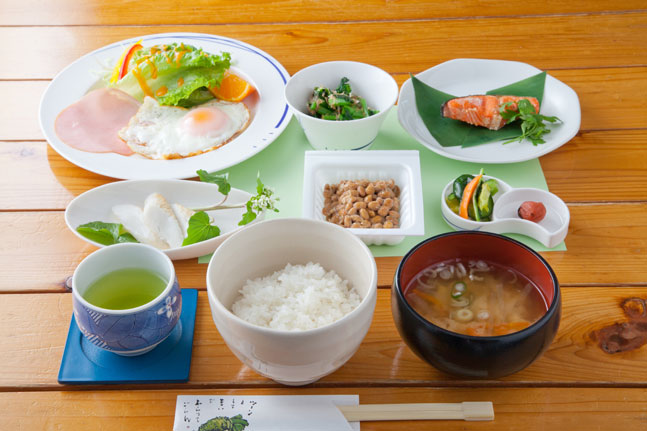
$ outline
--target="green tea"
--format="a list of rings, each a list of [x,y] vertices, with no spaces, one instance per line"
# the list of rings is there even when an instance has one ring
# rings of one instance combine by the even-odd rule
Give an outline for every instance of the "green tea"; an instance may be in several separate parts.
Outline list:
[[[114,310],[122,310],[135,308],[148,303],[154,299],[162,293],[167,285],[167,281],[155,272],[149,270],[138,268],[126,268],[111,272],[99,278],[90,285],[82,296],[86,300],[97,307]]]

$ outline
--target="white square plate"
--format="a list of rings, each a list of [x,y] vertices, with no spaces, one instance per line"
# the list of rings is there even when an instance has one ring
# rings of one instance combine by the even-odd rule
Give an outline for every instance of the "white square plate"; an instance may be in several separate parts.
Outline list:
[[[393,179],[400,190],[400,227],[393,229],[348,229],[369,245],[394,245],[399,243],[407,236],[419,236],[424,235],[423,199],[419,155],[418,151],[307,151],[305,154],[302,217],[325,221],[325,217],[322,212],[324,205],[323,191],[326,184],[334,184],[344,180],[356,180],[367,179],[372,181]]]

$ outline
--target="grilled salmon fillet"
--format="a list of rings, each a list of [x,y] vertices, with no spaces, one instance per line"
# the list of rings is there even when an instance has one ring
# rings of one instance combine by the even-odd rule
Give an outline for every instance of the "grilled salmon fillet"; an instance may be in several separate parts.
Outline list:
[[[477,126],[485,127],[491,130],[498,130],[504,126],[507,122],[500,116],[500,107],[509,102],[513,103],[506,108],[514,111],[518,109],[516,102],[523,99],[528,100],[534,107],[537,114],[539,111],[539,103],[537,99],[533,97],[482,95],[469,96],[451,99],[444,103],[441,107],[441,113],[443,117],[459,120]]]

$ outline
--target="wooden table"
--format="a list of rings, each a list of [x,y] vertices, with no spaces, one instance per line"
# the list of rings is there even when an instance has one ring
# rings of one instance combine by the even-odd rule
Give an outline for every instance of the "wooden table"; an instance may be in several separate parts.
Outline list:
[[[382,403],[493,400],[497,419],[489,423],[444,422],[443,429],[647,429],[647,346],[616,355],[603,352],[591,336],[594,330],[626,319],[620,304],[627,297],[647,298],[647,48],[647,4],[642,0],[615,2],[594,0],[507,2],[491,0],[382,1],[296,0],[233,2],[142,0],[136,2],[0,0],[0,227],[0,429],[78,430],[95,429],[126,430],[171,429],[177,394],[359,394],[362,403]],[[392,73],[400,85],[411,73],[416,73],[449,59],[465,57],[519,60],[544,69],[573,88],[581,98],[582,129],[571,142],[540,160],[550,189],[568,203],[572,216],[566,251],[542,253],[557,272],[563,291],[563,320],[553,346],[528,369],[500,380],[468,381],[445,376],[413,355],[400,339],[392,321],[388,289],[399,258],[378,258],[380,291],[373,325],[356,355],[337,372],[306,388],[285,388],[245,368],[228,350],[212,322],[205,292],[205,267],[192,260],[175,263],[182,287],[200,288],[190,381],[182,385],[62,386],[56,380],[71,313],[71,296],[63,287],[64,280],[93,248],[77,238],[64,226],[63,211],[70,200],[84,191],[112,180],[72,166],[48,147],[38,126],[37,109],[41,94],[56,73],[83,54],[114,41],[135,36],[173,31],[205,32],[236,38],[268,51],[293,74],[307,65],[338,58],[372,63]],[[365,422],[362,430],[404,429],[425,424]]]

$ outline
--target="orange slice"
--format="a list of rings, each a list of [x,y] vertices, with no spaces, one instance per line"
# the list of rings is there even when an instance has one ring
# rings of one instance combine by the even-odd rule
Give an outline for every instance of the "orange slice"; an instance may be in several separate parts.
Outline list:
[[[210,88],[210,90],[218,99],[233,102],[239,102],[256,90],[255,88],[242,78],[230,72],[226,72],[224,77],[219,87]]]

